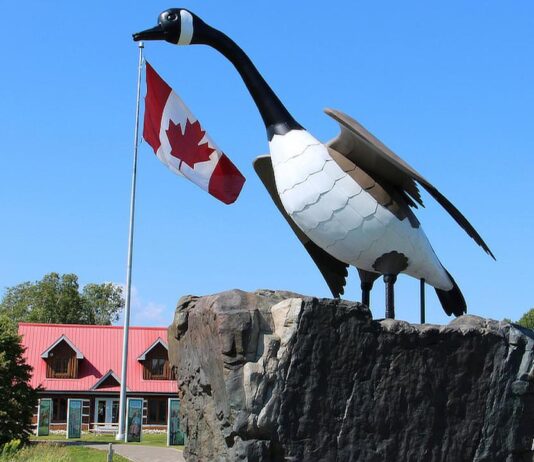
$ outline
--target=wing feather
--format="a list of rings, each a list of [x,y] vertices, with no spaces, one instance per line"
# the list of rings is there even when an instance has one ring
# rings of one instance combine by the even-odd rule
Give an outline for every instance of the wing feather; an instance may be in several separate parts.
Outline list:
[[[325,112],[340,124],[341,132],[338,137],[331,141],[328,145],[345,156],[368,173],[377,175],[405,192],[409,199],[413,200],[412,205],[423,204],[418,188],[417,183],[427,190],[432,197],[436,200],[483,250],[495,259],[493,254],[480,235],[461,212],[435,187],[407,163],[395,154],[354,119],[339,111],[326,108]]]

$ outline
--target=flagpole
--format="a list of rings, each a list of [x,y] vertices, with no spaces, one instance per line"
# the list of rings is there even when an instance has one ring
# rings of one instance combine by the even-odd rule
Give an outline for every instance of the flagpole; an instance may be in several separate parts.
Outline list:
[[[126,439],[125,429],[126,419],[127,362],[128,350],[128,343],[131,301],[131,282],[134,227],[135,201],[138,148],[138,140],[141,86],[141,78],[143,62],[143,50],[144,46],[143,42],[139,42],[139,60],[138,65],[137,88],[136,113],[135,119],[132,180],[131,187],[130,210],[129,230],[127,264],[126,281],[126,294],[124,318],[123,340],[122,361],[120,392],[119,419],[119,429],[115,440],[121,440]]]

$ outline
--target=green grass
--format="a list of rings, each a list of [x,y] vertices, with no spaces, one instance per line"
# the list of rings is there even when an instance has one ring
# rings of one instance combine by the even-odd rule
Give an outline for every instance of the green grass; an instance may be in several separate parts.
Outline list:
[[[107,455],[106,451],[97,450],[79,446],[71,446],[67,448],[69,452],[72,457],[73,462],[105,462],[107,459]],[[113,454],[113,462],[129,462],[129,460],[117,454]]]
[[[109,434],[105,434],[83,433],[81,438],[77,439],[66,439],[65,435],[55,434],[51,434],[47,436],[32,436],[31,441],[43,441],[74,442],[101,443],[105,444],[109,443],[118,444],[126,444],[122,441],[116,441],[114,435]],[[141,443],[126,443],[130,445],[140,445],[164,447],[167,446],[166,433],[147,433],[142,434]],[[173,446],[179,449],[183,449],[183,446]]]
[[[0,456],[0,462],[106,462],[107,458],[106,452],[79,446],[60,446],[59,445],[36,445],[28,446],[13,454],[8,456]],[[114,453],[113,462],[129,462],[129,460]]]

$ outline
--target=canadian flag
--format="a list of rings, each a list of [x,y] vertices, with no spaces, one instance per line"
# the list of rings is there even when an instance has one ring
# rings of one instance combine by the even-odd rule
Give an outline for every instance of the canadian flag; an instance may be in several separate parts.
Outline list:
[[[233,203],[237,198],[245,182],[245,178],[229,159],[216,145],[181,99],[147,62],[146,67],[146,75],[147,93],[145,99],[145,105],[143,137],[153,149],[157,157],[172,171],[177,174],[185,177],[218,199],[227,204]]]

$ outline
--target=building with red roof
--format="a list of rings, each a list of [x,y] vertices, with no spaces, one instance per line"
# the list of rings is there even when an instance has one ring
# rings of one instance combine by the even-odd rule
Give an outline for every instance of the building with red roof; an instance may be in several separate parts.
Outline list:
[[[19,323],[19,329],[27,363],[33,368],[31,383],[32,387],[40,387],[39,398],[51,398],[53,403],[51,429],[64,429],[67,421],[67,403],[69,398],[84,399],[84,429],[111,430],[117,428],[119,409],[119,398],[123,333],[123,327],[109,326]],[[167,329],[162,327],[131,327],[129,333],[127,377],[127,397],[144,398],[143,426],[150,428],[164,428],[167,422],[168,398],[177,398],[177,384],[168,360]]]

